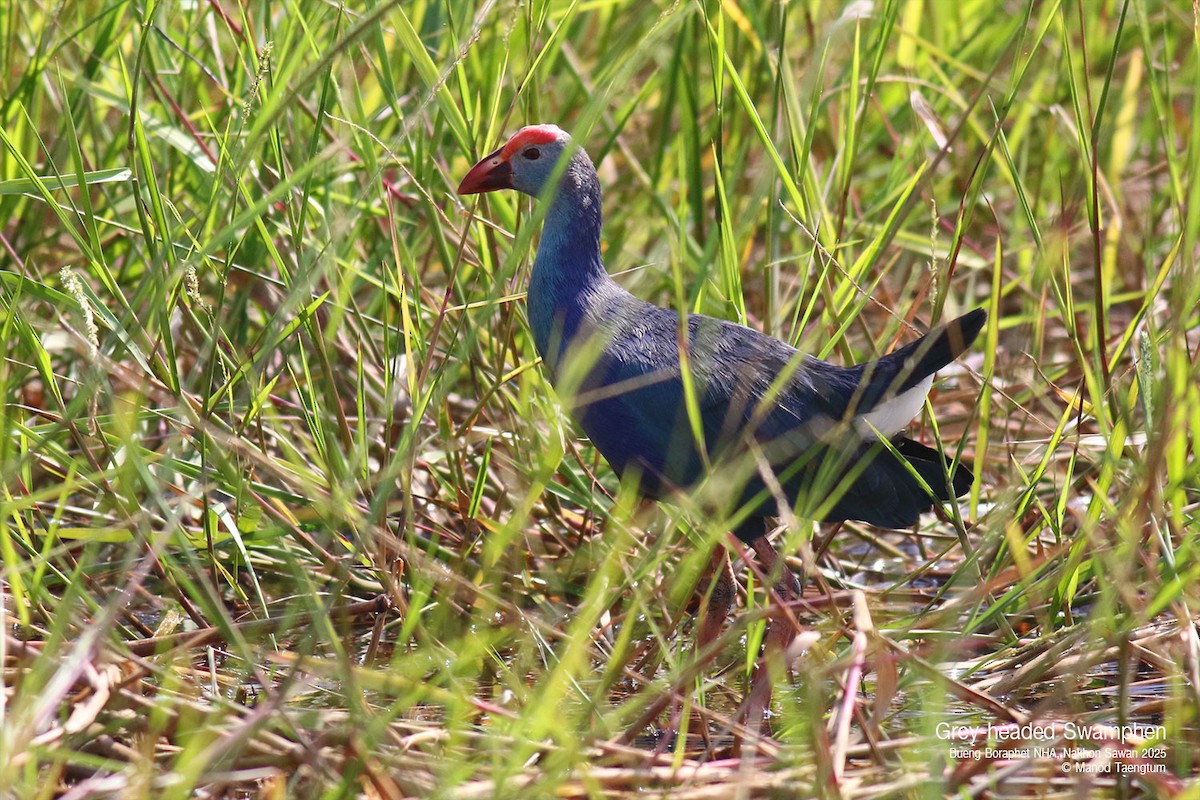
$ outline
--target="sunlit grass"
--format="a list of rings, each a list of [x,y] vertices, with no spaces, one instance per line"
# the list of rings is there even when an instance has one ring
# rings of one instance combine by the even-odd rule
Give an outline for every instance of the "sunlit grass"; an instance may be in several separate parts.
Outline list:
[[[0,542],[4,615],[0,793],[20,797],[344,796],[630,796],[650,787],[687,797],[710,786],[784,795],[927,796],[1019,790],[1032,775],[1061,775],[1061,758],[1014,765],[954,759],[937,727],[1025,721],[1163,725],[1166,772],[1130,777],[1102,770],[1089,796],[1195,791],[1200,642],[1195,633],[1198,504],[1200,239],[1200,58],[1187,3],[1007,4],[910,0],[877,3],[415,3],[370,6],[13,4],[0,20],[0,354]],[[738,562],[743,593],[716,660],[702,664],[691,645],[695,585],[728,526],[689,504],[641,506],[571,426],[536,362],[522,299],[543,210],[511,192],[465,203],[453,191],[465,170],[522,124],[552,121],[571,131],[597,161],[605,194],[605,262],[630,291],[664,305],[739,320],[843,363],[879,355],[929,325],[982,305],[990,322],[971,353],[945,371],[916,434],[972,461],[978,481],[955,518],[926,517],[915,533],[797,523],[778,537],[783,551],[816,561],[801,622],[816,635],[793,680],[779,679],[773,740],[750,761],[698,765],[703,729],[723,748],[765,625],[762,577]],[[647,711],[670,690],[684,703],[687,747],[655,756]]]

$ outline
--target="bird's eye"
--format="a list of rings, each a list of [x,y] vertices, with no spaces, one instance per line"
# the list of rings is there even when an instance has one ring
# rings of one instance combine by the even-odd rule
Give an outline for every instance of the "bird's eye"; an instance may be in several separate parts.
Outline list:
[[[540,156],[540,151],[534,147],[530,147],[525,149],[522,154],[525,159],[530,160],[537,160]]]

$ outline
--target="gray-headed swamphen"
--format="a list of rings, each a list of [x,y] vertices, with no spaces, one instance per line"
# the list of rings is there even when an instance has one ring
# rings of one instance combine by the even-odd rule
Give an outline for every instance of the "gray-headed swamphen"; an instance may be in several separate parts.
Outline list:
[[[766,518],[777,515],[780,501],[796,508],[797,514],[826,521],[857,520],[888,529],[909,527],[937,501],[950,501],[970,489],[971,470],[901,434],[923,407],[935,373],[971,346],[987,317],[978,309],[875,361],[843,368],[801,353],[786,343],[747,327],[699,314],[683,315],[638,299],[609,278],[601,257],[601,187],[591,159],[554,124],[524,127],[469,171],[457,189],[461,195],[511,189],[536,197],[549,195],[549,206],[527,291],[528,317],[538,352],[572,416],[613,469],[647,498],[666,498],[705,482],[712,498],[745,520],[731,533],[754,549],[767,574],[777,574],[776,593],[782,602],[799,598],[800,585],[768,540]],[[718,634],[733,600],[733,578],[726,555],[714,559],[713,592],[696,634],[700,649]],[[753,682],[745,713],[752,724],[770,699],[770,681],[764,666]],[[781,648],[791,636],[777,616],[768,637]],[[880,435],[889,439],[895,452],[881,444]]]

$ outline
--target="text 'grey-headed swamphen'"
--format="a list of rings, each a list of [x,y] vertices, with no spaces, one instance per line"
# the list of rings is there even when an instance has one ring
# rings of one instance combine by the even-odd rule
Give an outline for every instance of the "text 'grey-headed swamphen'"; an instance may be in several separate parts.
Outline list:
[[[549,205],[528,289],[528,316],[538,353],[574,419],[622,480],[633,480],[643,496],[658,499],[706,483],[716,501],[745,520],[731,532],[754,549],[766,573],[777,575],[776,593],[783,602],[799,598],[800,586],[767,539],[767,522],[784,502],[804,516],[825,521],[857,520],[885,528],[908,528],[937,501],[949,501],[968,491],[972,474],[939,452],[902,436],[903,429],[921,412],[935,372],[955,359],[974,341],[987,317],[978,309],[875,361],[843,368],[804,354],[785,343],[750,328],[703,315],[678,313],[638,299],[609,278],[601,257],[601,187],[591,159],[554,124],[525,127],[471,169],[458,187],[459,195],[513,189],[535,197],[548,196]],[[718,558],[708,606],[697,631],[698,648],[717,636],[734,598],[733,581],[727,557]],[[770,685],[764,669],[764,680],[754,680],[745,711],[751,723],[769,701]],[[790,638],[777,617],[767,638],[779,647]]]

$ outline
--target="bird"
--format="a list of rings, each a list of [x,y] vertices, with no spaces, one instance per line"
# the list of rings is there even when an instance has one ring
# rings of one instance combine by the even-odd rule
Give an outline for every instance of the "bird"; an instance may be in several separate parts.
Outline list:
[[[526,293],[527,318],[537,352],[568,413],[622,481],[630,481],[643,498],[669,501],[704,484],[711,504],[739,520],[729,533],[753,550],[783,603],[800,598],[801,586],[768,538],[784,503],[799,516],[827,522],[854,520],[887,529],[909,529],[925,511],[966,494],[973,480],[971,466],[903,435],[908,424],[922,412],[936,373],[968,349],[986,323],[987,311],[978,308],[875,360],[843,367],[829,363],[757,330],[727,320],[660,307],[634,296],[609,276],[602,258],[602,194],[598,174],[587,152],[556,124],[526,125],[468,170],[456,190],[462,196],[512,189],[549,203]],[[735,596],[731,566],[721,547],[711,563],[710,601],[698,624],[698,647],[717,637]],[[755,675],[747,715],[761,714],[771,685]],[[789,638],[777,616],[769,622],[768,639],[783,648]]]

